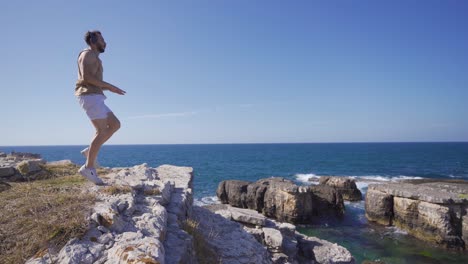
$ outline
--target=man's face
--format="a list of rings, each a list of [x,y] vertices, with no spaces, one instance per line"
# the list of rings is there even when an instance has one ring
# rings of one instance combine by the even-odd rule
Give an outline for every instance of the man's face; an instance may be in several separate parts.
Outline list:
[[[106,46],[106,42],[104,40],[103,36],[101,34],[97,34],[98,38],[98,40],[96,44],[96,46],[100,53],[103,53],[105,50]]]

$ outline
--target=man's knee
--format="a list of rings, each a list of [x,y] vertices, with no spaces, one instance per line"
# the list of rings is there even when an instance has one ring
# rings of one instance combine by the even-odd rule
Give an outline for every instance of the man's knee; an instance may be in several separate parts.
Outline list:
[[[113,132],[111,133],[115,133],[118,130],[120,129],[121,125],[120,121],[118,120],[116,120],[116,121],[110,124],[109,127],[109,129]]]
[[[111,112],[109,113],[108,114],[108,125],[110,130],[114,133],[121,128],[121,124],[118,118]]]

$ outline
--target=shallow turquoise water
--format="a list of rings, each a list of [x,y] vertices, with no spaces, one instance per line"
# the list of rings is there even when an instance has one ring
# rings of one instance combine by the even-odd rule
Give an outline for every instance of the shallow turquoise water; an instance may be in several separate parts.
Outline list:
[[[368,222],[364,215],[364,202],[350,203],[346,202],[346,215],[342,220],[336,221],[323,221],[312,226],[302,226],[297,228],[298,231],[304,234],[318,237],[343,246],[349,250],[356,259],[356,263],[360,263],[365,260],[379,260],[389,264],[431,264],[468,263],[468,254],[457,251],[450,251],[416,239],[406,234],[407,233],[394,227],[385,227]]]

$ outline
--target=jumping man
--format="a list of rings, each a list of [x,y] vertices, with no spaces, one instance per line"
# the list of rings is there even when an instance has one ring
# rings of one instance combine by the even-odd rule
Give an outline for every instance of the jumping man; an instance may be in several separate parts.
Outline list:
[[[105,105],[104,100],[107,98],[102,91],[106,90],[123,96],[126,92],[111,84],[103,81],[103,69],[101,60],[99,58],[99,54],[104,52],[106,47],[106,43],[100,31],[88,31],[84,38],[89,47],[81,52],[78,57],[78,80],[76,84],[75,93],[81,106],[91,121],[95,128],[96,132],[90,146],[81,151],[87,158],[86,162],[79,170],[80,174],[87,178],[94,183],[98,185],[103,185],[102,181],[98,176],[96,170],[96,158],[101,147],[120,127],[120,122],[110,109]]]

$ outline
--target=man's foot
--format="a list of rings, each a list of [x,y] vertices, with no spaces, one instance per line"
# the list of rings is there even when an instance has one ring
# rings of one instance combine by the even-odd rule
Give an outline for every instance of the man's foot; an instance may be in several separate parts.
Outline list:
[[[87,159],[89,151],[89,147],[87,147],[80,152],[86,159]],[[100,166],[97,161],[97,158],[94,162],[94,166],[95,168],[99,168]]]
[[[86,165],[84,165],[79,169],[79,173],[86,178],[97,185],[104,185],[104,183],[97,175],[96,169],[94,168],[86,168]]]

